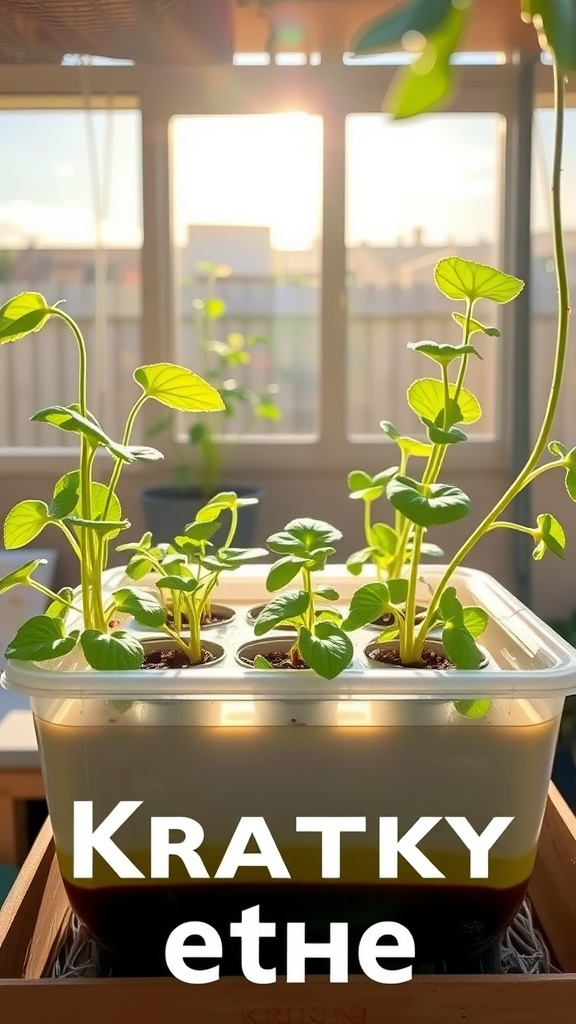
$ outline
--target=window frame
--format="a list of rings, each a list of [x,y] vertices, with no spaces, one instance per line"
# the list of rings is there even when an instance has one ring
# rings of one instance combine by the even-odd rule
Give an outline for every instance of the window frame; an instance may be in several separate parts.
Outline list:
[[[143,232],[142,257],[142,362],[174,359],[176,333],[171,205],[170,120],[174,115],[203,115],[272,113],[300,109],[321,116],[324,122],[321,263],[319,436],[313,440],[294,437],[264,440],[244,438],[234,449],[234,471],[241,476],[256,470],[259,477],[289,474],[343,473],[359,465],[373,473],[391,460],[393,447],[385,438],[354,442],[347,436],[346,409],[347,328],[345,310],[346,255],[345,240],[345,121],[349,114],[378,112],[395,68],[388,65],[345,65],[340,57],[323,57],[320,65],[286,66],[220,66],[197,69],[129,67],[96,66],[80,67],[0,67],[0,106],[34,106],[41,97],[60,106],[81,107],[84,97],[114,95],[116,104],[136,105],[141,111]],[[517,254],[514,239],[512,180],[505,168],[510,167],[513,133],[509,130],[517,112],[519,73],[516,63],[459,67],[459,91],[445,111],[463,113],[494,113],[503,116],[500,204],[499,258],[514,273]],[[476,472],[507,469],[511,450],[510,410],[502,401],[512,382],[512,345],[506,343],[514,334],[514,307],[502,307],[503,338],[498,388],[496,437],[471,440],[464,453],[456,448],[449,455],[452,470],[470,469],[471,459]],[[0,472],[52,472],[61,465],[65,471],[74,453],[16,449],[0,454]],[[182,460],[182,444],[162,442],[168,467]],[[157,410],[148,409],[148,424],[157,419]]]

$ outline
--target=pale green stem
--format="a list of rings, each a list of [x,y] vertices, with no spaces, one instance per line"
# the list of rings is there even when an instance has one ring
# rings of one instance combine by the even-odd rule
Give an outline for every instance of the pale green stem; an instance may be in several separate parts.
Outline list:
[[[129,444],[134,423],[137,415],[149,396],[143,393],[132,408],[127,419],[122,442],[125,447]],[[110,479],[106,501],[102,516],[105,520],[108,514],[110,505],[124,464],[123,460],[117,459]]]
[[[418,648],[418,640],[415,636],[416,592],[418,577],[420,553],[424,534],[424,527],[416,526],[414,532],[414,537],[412,557],[408,582],[408,590],[406,603],[405,626],[405,633],[402,645],[402,635],[401,639],[400,656],[403,664],[411,664],[418,659],[420,652]]]

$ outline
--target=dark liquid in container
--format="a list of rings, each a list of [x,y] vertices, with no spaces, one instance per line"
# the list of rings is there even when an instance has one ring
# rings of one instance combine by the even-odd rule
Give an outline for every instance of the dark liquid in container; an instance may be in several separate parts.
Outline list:
[[[276,937],[260,940],[260,963],[263,968],[275,967],[280,976],[286,973],[286,922],[305,921],[307,942],[328,942],[330,922],[348,922],[349,974],[362,974],[357,955],[360,938],[368,926],[385,920],[401,922],[413,934],[416,950],[414,966],[439,964],[477,954],[488,948],[512,921],[526,893],[528,881],[503,889],[475,885],[307,883],[268,883],[140,884],[102,888],[84,888],[65,882],[71,905],[94,938],[110,952],[112,972],[117,975],[138,976],[168,976],[164,953],[166,941],[172,929],[187,921],[200,920],[213,926],[221,936],[224,954],[220,960],[220,975],[241,975],[240,939],[230,937],[230,922],[241,920],[242,911],[259,904],[261,920],[276,923]],[[315,959],[307,961],[307,974],[326,974],[329,970],[329,960]],[[188,965],[199,969],[213,966],[212,960],[190,960]],[[402,966],[402,961],[378,962],[392,969]]]

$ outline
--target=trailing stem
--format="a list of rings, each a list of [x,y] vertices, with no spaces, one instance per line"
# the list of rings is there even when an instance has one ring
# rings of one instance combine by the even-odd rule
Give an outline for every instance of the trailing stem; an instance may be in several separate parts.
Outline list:
[[[568,343],[570,303],[565,251],[562,230],[561,187],[561,173],[564,127],[564,77],[554,61],[553,65],[554,75],[555,116],[552,182],[552,208],[553,240],[558,296],[558,325],[553,376],[546,409],[537,439],[525,465],[502,497],[474,531],[453,557],[436,589],[416,640],[417,650],[421,652],[427,634],[432,624],[435,612],[443,592],[453,574],[478,541],[491,529],[508,506],[529,483],[551,466],[536,467],[549,439],[560,396]]]

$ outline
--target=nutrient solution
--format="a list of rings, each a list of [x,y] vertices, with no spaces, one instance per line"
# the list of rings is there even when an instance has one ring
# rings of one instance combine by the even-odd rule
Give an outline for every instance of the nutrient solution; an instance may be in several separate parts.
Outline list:
[[[163,948],[174,927],[188,920],[206,921],[218,930],[224,943],[221,974],[240,974],[240,939],[230,939],[230,922],[240,920],[242,911],[258,903],[261,920],[276,923],[276,938],[260,940],[261,964],[285,973],[286,922],[305,921],[308,942],[328,942],[330,922],[349,922],[350,973],[360,973],[357,957],[358,940],[369,925],[389,919],[403,924],[414,934],[417,967],[478,954],[496,941],[515,915],[525,894],[534,861],[559,721],[547,716],[546,701],[495,701],[487,718],[473,723],[458,716],[450,702],[414,700],[330,703],[331,725],[322,725],[328,702],[266,702],[265,719],[284,724],[252,724],[264,718],[257,702],[171,700],[116,704],[95,700],[50,702],[50,715],[36,718],[39,746],[49,770],[48,800],[60,867],[71,905],[92,936],[110,952],[116,973],[167,974]],[[446,823],[441,821],[418,846],[445,875],[444,879],[422,879],[400,856],[398,880],[378,879],[378,816],[398,816],[400,836],[422,815],[464,816],[479,833],[496,814],[515,818],[491,850],[489,879],[469,880],[469,852]],[[122,799],[144,802],[113,838],[147,878],[122,881],[96,853],[93,880],[73,879],[72,802],[93,800],[95,827]],[[172,857],[169,880],[150,879],[150,816],[189,816],[201,823],[206,838],[199,851],[211,878],[190,880],[180,859]],[[241,816],[264,816],[292,878],[274,881],[265,868],[240,868],[232,881],[212,878]],[[341,879],[321,879],[321,836],[295,832],[297,815],[367,816],[367,832],[341,835]],[[322,974],[329,962],[316,959],[308,971]]]

